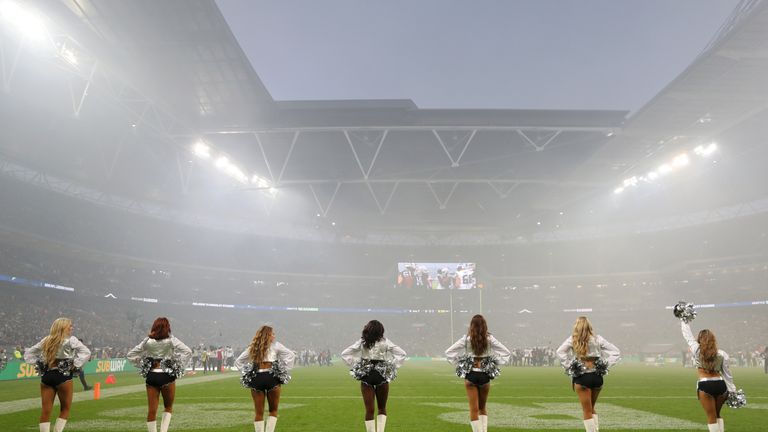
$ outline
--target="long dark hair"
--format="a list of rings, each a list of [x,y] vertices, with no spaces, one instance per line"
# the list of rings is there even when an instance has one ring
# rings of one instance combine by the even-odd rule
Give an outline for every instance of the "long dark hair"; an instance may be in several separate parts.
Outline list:
[[[171,330],[169,320],[165,317],[158,317],[154,321],[149,334],[148,337],[152,339],[159,340],[167,339],[170,335]]]
[[[377,320],[370,320],[365,326],[362,331],[363,348],[369,349],[373,347],[375,343],[384,338],[384,327],[382,323]]]
[[[473,317],[470,323],[468,334],[470,339],[470,343],[473,353],[478,356],[484,354],[488,346],[488,330],[487,323],[484,317],[478,314]]]

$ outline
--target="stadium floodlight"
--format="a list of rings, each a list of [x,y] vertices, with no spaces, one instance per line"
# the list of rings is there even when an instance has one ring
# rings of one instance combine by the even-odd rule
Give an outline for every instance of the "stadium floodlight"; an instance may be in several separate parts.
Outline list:
[[[717,143],[713,142],[706,146],[706,147],[702,145],[698,146],[694,149],[694,153],[698,155],[703,157],[707,157],[711,155],[716,149],[717,151]]]
[[[655,171],[650,171],[650,172],[646,174],[645,178],[649,181],[653,181],[657,179],[659,176],[659,174]]]
[[[26,38],[38,42],[45,40],[48,34],[43,18],[39,14],[32,10],[21,7],[17,2],[9,1],[2,1],[0,4],[0,17],[3,21],[7,21],[10,25],[14,27]]]
[[[635,176],[628,178],[623,181],[623,185],[625,188],[629,186],[636,186],[638,182],[638,178]]]
[[[202,159],[208,159],[211,155],[209,146],[202,142],[198,142],[193,145],[192,150],[194,155]]]
[[[657,170],[658,173],[662,175],[663,175],[667,174],[672,171],[672,169],[668,164],[664,164],[660,166],[659,166]]]
[[[218,168],[222,170],[226,170],[226,168],[231,164],[226,156],[221,156],[216,160],[215,165]]]
[[[672,166],[676,168],[687,166],[689,164],[690,160],[686,152],[675,157],[672,161]]]
[[[78,64],[78,60],[76,55],[75,52],[67,48],[63,47],[60,51],[60,55],[65,61],[73,66],[77,66]]]
[[[619,195],[617,194],[621,194],[624,190],[624,187],[619,187],[615,189],[614,190],[614,194]]]

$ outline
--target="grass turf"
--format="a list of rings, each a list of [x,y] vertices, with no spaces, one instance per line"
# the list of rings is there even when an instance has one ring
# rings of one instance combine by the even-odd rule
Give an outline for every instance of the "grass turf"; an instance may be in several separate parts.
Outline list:
[[[609,374],[597,405],[602,430],[650,430],[663,432],[705,430],[706,418],[695,396],[695,371],[678,367],[657,368],[623,363]],[[582,430],[579,404],[567,378],[559,368],[504,368],[501,376],[493,382],[489,402],[489,429],[511,431]],[[464,387],[447,363],[431,362],[409,362],[402,368],[396,381],[390,385],[387,431],[469,431]],[[363,431],[363,406],[358,383],[348,376],[344,367],[337,365],[330,368],[311,367],[294,369],[293,382],[283,387],[277,431]],[[253,406],[248,391],[240,386],[235,373],[221,380],[178,387],[171,431],[252,431]],[[143,389],[137,386],[138,391],[95,401],[75,402],[66,431],[143,431],[146,405]],[[737,386],[744,389],[749,402],[748,407],[736,410],[725,407],[723,414],[729,432],[768,430],[768,376],[756,368],[733,368]],[[39,401],[26,410],[0,415],[0,431],[36,431],[39,412]],[[0,414],[4,403],[38,397],[38,380],[0,382]],[[118,374],[117,386],[142,384],[140,378],[133,374]],[[89,382],[102,381],[103,388],[114,388],[103,384],[104,375],[89,376]]]

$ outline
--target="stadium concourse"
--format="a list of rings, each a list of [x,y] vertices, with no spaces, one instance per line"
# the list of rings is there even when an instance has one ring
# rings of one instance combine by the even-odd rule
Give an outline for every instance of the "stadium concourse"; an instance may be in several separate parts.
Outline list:
[[[227,0],[0,0],[0,431],[42,430],[40,377],[23,358],[61,316],[72,320],[75,334],[92,352],[83,369],[97,392],[76,387],[70,421],[48,427],[80,431],[153,429],[144,393],[152,391],[127,359],[158,317],[168,317],[173,335],[193,349],[186,376],[178,380],[171,431],[251,431],[255,405],[233,365],[262,325],[273,326],[277,340],[298,355],[292,381],[282,388],[279,431],[362,431],[361,389],[338,354],[359,338],[366,322],[380,320],[387,338],[409,354],[390,390],[389,431],[469,431],[466,386],[446,360],[446,349],[467,332],[471,318],[482,313],[493,336],[511,350],[510,363],[493,382],[488,406],[490,430],[589,430],[592,413],[584,412],[555,353],[580,316],[588,316],[598,333],[620,349],[622,361],[607,375],[598,408],[601,430],[691,431],[714,427],[694,394],[697,356],[689,350],[671,308],[681,300],[695,304],[694,330],[711,328],[748,403],[744,409],[723,408],[730,432],[764,430],[768,397],[768,169],[768,0],[633,2],[614,8],[567,4],[555,12],[539,2],[512,2],[486,7],[454,4],[426,10],[426,3],[342,4],[284,9],[284,4]],[[161,373],[164,358],[138,364],[147,373]],[[504,16],[518,16],[519,26],[497,21]],[[557,23],[526,28],[544,17]],[[262,374],[273,362],[257,361]]]

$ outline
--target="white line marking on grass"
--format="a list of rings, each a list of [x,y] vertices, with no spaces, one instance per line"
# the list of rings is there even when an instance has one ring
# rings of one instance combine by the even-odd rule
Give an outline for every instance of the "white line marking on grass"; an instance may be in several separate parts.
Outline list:
[[[188,404],[175,402],[174,407],[174,413],[171,424],[171,429],[198,430],[209,430],[213,428],[227,428],[247,425],[252,427],[254,413],[252,400],[249,399],[240,403],[197,403]],[[72,429],[87,431],[124,430],[137,430],[145,424],[146,406],[135,406],[102,411],[97,414],[97,418],[70,422]],[[279,407],[281,411],[304,406],[301,404],[285,404],[281,403]]]
[[[578,403],[538,403],[533,406],[521,406],[493,403],[488,403],[489,426],[522,429],[550,430],[555,429],[579,429],[582,423],[582,414]],[[700,429],[700,424],[678,418],[661,415],[655,413],[622,407],[604,403],[600,406],[600,421],[601,427],[616,429],[648,430],[657,429]],[[438,415],[439,419],[450,423],[467,424],[467,410],[466,403],[426,403],[422,405],[433,406],[456,410]]]
[[[40,398],[29,398],[13,401],[9,401],[0,403],[0,415],[29,410],[40,407]],[[101,395],[102,399],[133,393],[144,392],[146,387],[144,383],[112,388],[102,388]],[[229,378],[234,378],[236,375],[212,375],[208,376],[184,378],[177,381],[177,387],[219,380]],[[73,395],[73,403],[91,400],[93,400],[93,393],[90,391],[86,392],[80,392]]]

